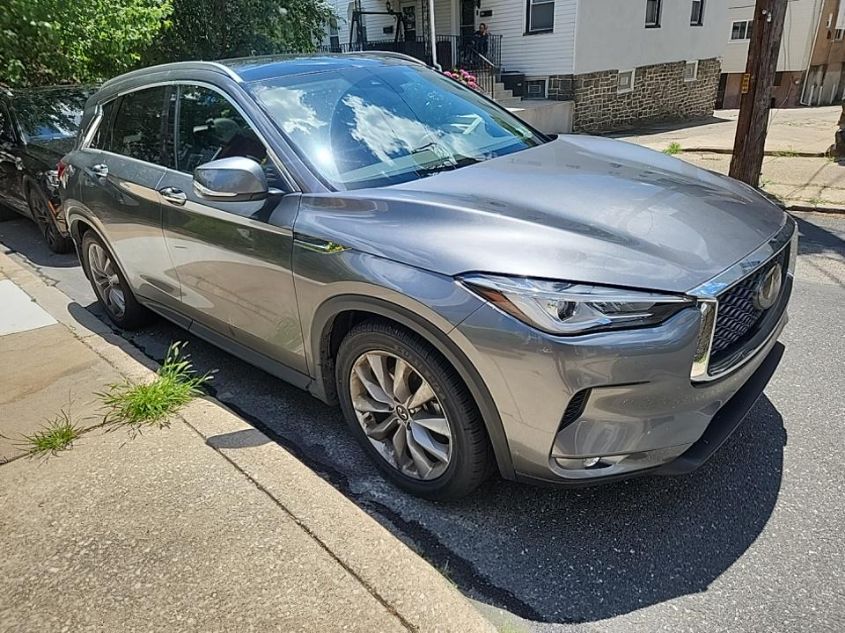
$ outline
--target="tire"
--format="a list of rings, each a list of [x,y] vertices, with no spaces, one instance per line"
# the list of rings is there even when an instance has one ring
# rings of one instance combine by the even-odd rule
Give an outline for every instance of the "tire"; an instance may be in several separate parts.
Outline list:
[[[97,235],[91,229],[83,234],[80,251],[81,263],[99,302],[113,323],[122,329],[129,330],[138,329],[149,322],[152,315],[148,310],[139,304],[127,281],[117,265],[111,252]],[[117,291],[122,297],[122,309],[118,298]]]
[[[335,378],[342,411],[353,433],[386,477],[404,490],[421,497],[437,500],[461,498],[474,490],[490,475],[493,463],[491,445],[475,402],[453,367],[422,338],[385,320],[372,319],[355,326],[342,341],[337,357]],[[414,402],[422,402],[428,392],[434,397],[415,407]],[[391,402],[387,403],[372,398],[372,392]],[[371,392],[374,377],[379,390]],[[378,374],[382,375],[385,389],[381,389]],[[403,449],[397,458],[396,445]],[[397,373],[405,378],[397,381]],[[385,409],[374,412],[371,407]]]
[[[41,231],[50,250],[58,254],[65,254],[73,251],[73,244],[71,238],[61,234],[46,196],[39,188],[31,186],[27,198],[27,202],[31,211],[33,219]]]

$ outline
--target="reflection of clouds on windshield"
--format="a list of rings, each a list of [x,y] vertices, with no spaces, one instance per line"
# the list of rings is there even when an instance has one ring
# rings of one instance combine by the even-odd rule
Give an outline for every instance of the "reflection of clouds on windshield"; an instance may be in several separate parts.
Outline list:
[[[429,139],[437,136],[432,129],[420,122],[398,116],[380,106],[365,103],[360,96],[347,95],[342,102],[354,112],[355,126],[351,133],[353,138],[365,144],[372,153],[384,162],[392,162],[389,155],[395,155],[404,149],[408,152],[427,143]]]
[[[272,112],[276,121],[280,124],[285,132],[289,134],[299,131],[305,133],[309,133],[313,130],[328,124],[318,119],[316,111],[302,101],[307,93],[303,90],[276,87],[276,88],[262,90],[261,100]]]
[[[355,126],[350,134],[354,139],[365,144],[370,151],[382,162],[392,163],[391,156],[400,153],[410,153],[432,143],[448,147],[451,153],[467,156],[476,154],[472,145],[462,135],[448,134],[430,127],[419,121],[399,116],[383,107],[367,103],[359,96],[347,95],[343,100],[344,104],[354,112]]]

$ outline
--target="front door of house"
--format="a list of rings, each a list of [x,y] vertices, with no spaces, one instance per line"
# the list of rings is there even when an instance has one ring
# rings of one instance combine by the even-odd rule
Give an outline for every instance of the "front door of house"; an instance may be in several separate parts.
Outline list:
[[[406,41],[415,41],[417,36],[416,17],[416,3],[403,3],[401,7],[405,28],[404,33]]]
[[[476,16],[476,0],[460,0],[460,35],[464,40],[468,40],[472,38],[476,30],[476,26],[475,22]]]

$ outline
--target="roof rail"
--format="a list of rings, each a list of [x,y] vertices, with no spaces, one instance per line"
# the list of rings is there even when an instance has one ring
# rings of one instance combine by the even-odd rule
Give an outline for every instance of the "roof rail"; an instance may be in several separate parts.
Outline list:
[[[212,69],[225,74],[237,82],[242,82],[241,78],[229,67],[221,63],[213,61],[195,60],[193,61],[187,61],[166,63],[143,68],[128,72],[108,80],[102,84],[101,88],[105,89],[125,80],[145,75],[151,72],[184,69]]]

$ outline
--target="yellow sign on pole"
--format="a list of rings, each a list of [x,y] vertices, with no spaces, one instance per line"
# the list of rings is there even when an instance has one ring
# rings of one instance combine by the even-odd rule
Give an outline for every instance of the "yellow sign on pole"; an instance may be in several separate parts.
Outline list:
[[[741,94],[747,94],[750,89],[750,83],[751,77],[750,73],[744,73],[742,77],[741,86]]]

